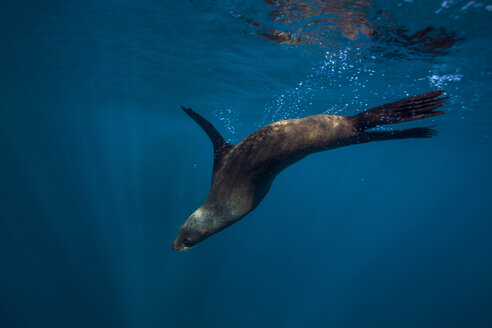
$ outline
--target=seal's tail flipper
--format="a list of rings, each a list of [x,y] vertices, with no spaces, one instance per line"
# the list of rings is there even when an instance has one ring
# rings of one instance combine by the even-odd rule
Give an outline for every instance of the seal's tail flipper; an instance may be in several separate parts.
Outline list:
[[[437,131],[428,127],[420,127],[418,128],[413,128],[398,130],[382,131],[378,131],[360,132],[355,138],[355,143],[365,143],[373,141],[390,140],[395,139],[418,138],[429,138],[437,135]]]
[[[363,131],[380,125],[405,122],[426,118],[444,114],[444,111],[433,111],[436,109],[444,105],[444,102],[448,97],[439,97],[445,92],[442,90],[438,90],[414,96],[380,106],[372,108],[356,115],[357,116],[350,117],[358,131]],[[414,129],[406,129],[410,130]]]

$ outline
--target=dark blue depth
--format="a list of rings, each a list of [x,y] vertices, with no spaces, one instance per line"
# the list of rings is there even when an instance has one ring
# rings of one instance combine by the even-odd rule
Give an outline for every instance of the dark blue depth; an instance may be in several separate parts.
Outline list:
[[[96,1],[74,2],[70,1],[14,1],[0,8],[0,327],[492,327],[492,173],[491,133],[492,118],[491,7],[466,1],[375,1],[371,7],[360,9],[373,24],[379,9],[389,13],[396,24],[378,26],[378,35],[361,31],[355,38],[339,24],[331,35],[309,33],[308,20],[285,22],[271,19],[272,6],[263,1]],[[204,132],[179,109],[181,105],[189,106],[211,121],[231,143],[236,143],[261,126],[277,120],[323,113],[351,115],[373,106],[442,87],[450,97],[443,116],[402,126],[432,126],[440,132],[436,138],[377,142],[315,154],[282,172],[259,207],[246,218],[187,252],[175,252],[170,248],[181,224],[205,200],[210,184],[213,148]],[[413,34],[421,30],[420,39],[437,40],[453,35],[442,53],[427,52],[428,43],[411,44]],[[320,41],[292,44],[273,40],[274,31],[290,31],[294,37]]]

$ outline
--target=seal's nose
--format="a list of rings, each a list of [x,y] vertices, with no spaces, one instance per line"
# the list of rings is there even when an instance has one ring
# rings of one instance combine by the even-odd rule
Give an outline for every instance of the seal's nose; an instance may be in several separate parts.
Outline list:
[[[172,247],[172,249],[175,250],[180,251],[184,251],[190,249],[190,247],[184,245],[179,239],[179,237],[173,242]]]
[[[182,246],[180,245],[179,244],[178,239],[177,239],[173,242],[172,247],[172,249],[175,250],[182,250]]]

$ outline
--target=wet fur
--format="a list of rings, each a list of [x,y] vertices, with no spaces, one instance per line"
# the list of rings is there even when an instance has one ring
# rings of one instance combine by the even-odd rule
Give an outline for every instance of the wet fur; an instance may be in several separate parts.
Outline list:
[[[205,131],[211,139],[214,146],[214,168],[212,176],[212,183],[208,197],[204,204],[192,214],[181,228],[173,248],[179,250],[186,249],[239,220],[254,209],[266,195],[274,179],[282,170],[312,153],[349,145],[373,141],[408,138],[426,138],[436,135],[435,131],[426,127],[387,131],[365,131],[379,125],[410,121],[443,114],[434,110],[444,104],[444,97],[438,98],[444,91],[434,91],[373,108],[352,117],[320,114],[304,118],[279,121],[261,128],[253,133],[235,146],[228,144],[211,124],[191,109],[183,108]]]

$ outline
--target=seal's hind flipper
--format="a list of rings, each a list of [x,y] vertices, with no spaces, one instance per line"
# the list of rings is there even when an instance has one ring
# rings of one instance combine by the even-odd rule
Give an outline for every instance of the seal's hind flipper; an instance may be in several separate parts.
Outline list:
[[[222,154],[232,148],[234,146],[225,141],[225,140],[211,123],[190,108],[186,108],[183,106],[181,106],[184,111],[195,121],[199,124],[202,129],[206,132],[212,142],[214,149],[214,164],[221,158]]]
[[[377,141],[397,139],[416,138],[430,138],[437,135],[437,131],[428,127],[420,127],[418,128],[412,128],[399,130],[381,131],[376,131],[362,132],[358,133],[355,139],[355,144],[361,143],[365,143],[373,141]]]
[[[380,106],[372,108],[352,117],[351,118],[357,130],[362,131],[375,127],[379,125],[405,122],[415,120],[431,117],[443,114],[445,113],[442,111],[433,111],[436,109],[444,105],[444,102],[448,97],[438,97],[445,92],[442,90],[438,90],[407,98]]]

